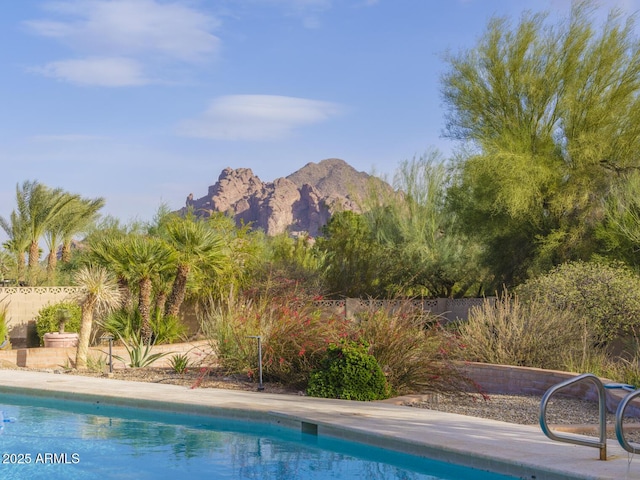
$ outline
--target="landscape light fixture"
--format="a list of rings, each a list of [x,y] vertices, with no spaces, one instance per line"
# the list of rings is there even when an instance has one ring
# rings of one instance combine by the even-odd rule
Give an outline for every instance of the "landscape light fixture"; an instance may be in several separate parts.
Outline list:
[[[109,344],[109,348],[108,353],[109,359],[108,363],[109,367],[109,373],[113,373],[113,362],[112,349],[114,337],[113,335],[106,333],[99,338],[103,341],[108,340]]]
[[[262,391],[264,390],[262,374],[262,353],[261,336],[249,336],[246,338],[253,338],[257,339],[258,343],[258,354],[259,376],[259,385],[257,389],[258,391]]]

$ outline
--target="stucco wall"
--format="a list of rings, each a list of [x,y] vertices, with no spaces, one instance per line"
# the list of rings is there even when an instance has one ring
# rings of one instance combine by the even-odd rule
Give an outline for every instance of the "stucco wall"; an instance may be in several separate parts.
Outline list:
[[[24,347],[38,344],[37,336],[35,328],[35,318],[42,307],[65,301],[71,301],[73,297],[80,289],[76,287],[0,287],[0,307],[7,308],[7,323],[11,340],[15,347]]]

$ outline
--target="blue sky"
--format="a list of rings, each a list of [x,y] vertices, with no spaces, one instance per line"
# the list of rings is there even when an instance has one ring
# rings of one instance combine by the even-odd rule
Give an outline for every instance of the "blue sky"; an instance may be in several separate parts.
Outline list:
[[[450,153],[453,145],[442,137],[444,117],[439,80],[446,68],[442,53],[472,47],[493,15],[507,15],[515,19],[525,10],[567,13],[571,1],[567,0],[22,0],[4,0],[0,20],[2,108],[0,114],[0,214],[6,218],[15,206],[15,185],[31,179],[90,198],[105,197],[104,212],[124,220],[150,220],[162,203],[178,210],[189,193],[201,198],[225,168],[251,168],[264,182],[285,176],[310,163],[333,157],[342,158],[358,170],[391,174],[399,162],[435,147]],[[602,1],[603,11],[615,6],[629,13],[640,9],[639,0]]]

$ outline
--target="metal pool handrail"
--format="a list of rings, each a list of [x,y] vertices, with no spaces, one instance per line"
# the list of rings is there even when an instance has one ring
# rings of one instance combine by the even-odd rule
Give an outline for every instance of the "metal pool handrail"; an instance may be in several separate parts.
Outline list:
[[[616,421],[615,426],[616,436],[621,446],[627,451],[633,454],[640,453],[640,449],[638,449],[629,444],[624,436],[623,421],[624,417],[624,413],[631,400],[640,395],[640,390],[636,390],[625,396],[618,406],[616,413]]]
[[[600,455],[599,460],[607,460],[606,445],[606,396],[605,387],[597,376],[587,373],[567,380],[549,388],[542,398],[540,406],[540,413],[539,422],[542,430],[545,435],[552,440],[584,446],[595,447],[599,449]],[[546,421],[547,405],[550,397],[559,390],[573,384],[582,381],[590,381],[595,385],[598,391],[599,401],[599,439],[587,438],[582,439],[575,436],[557,434],[551,431]]]

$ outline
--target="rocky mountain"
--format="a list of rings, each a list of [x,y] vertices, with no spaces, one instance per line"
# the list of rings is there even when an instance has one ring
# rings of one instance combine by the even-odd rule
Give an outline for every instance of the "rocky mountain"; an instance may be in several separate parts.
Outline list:
[[[312,162],[287,177],[279,178],[271,182],[263,182],[248,168],[225,168],[221,173],[217,182],[209,187],[207,195],[197,198],[189,194],[183,211],[191,207],[197,216],[208,216],[215,212],[224,212],[233,216],[238,224],[249,224],[254,228],[263,229],[269,236],[287,232],[292,235],[307,234],[315,237],[334,212],[344,210],[360,211],[361,200],[365,195],[370,182],[382,182],[381,180],[366,173],[357,171],[343,160],[337,159],[326,159],[317,164]]]

